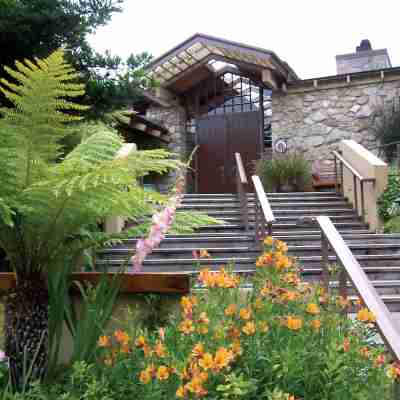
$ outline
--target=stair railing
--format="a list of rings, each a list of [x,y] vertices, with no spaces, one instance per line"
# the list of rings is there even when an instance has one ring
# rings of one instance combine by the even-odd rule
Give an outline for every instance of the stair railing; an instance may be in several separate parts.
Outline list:
[[[259,177],[253,174],[252,179],[255,191],[255,204],[254,208],[255,218],[255,222],[254,226],[255,232],[254,236],[257,246],[265,238],[266,234],[266,225],[267,229],[268,235],[272,236],[273,230],[273,223],[275,222],[275,218],[273,213],[269,202],[264,190],[263,186]]]
[[[319,216],[315,218],[321,230],[321,241],[323,264],[323,277],[325,289],[329,294],[330,285],[329,268],[331,264],[329,261],[329,248],[332,249],[341,265],[341,269],[339,275],[339,294],[347,298],[347,283],[349,279],[355,288],[363,302],[374,315],[376,319],[376,324],[380,333],[382,338],[391,352],[396,361],[400,361],[400,335],[397,331],[387,307],[381,299],[357,260],[343,239],[328,216]],[[399,393],[395,398],[400,400]],[[396,387],[396,391],[400,389]]]
[[[242,223],[242,225],[246,232],[249,230],[248,200],[247,193],[245,188],[248,183],[244,167],[242,161],[240,153],[235,152],[236,168],[236,178],[237,194],[239,202],[240,211],[240,215]]]
[[[344,189],[343,185],[344,181],[343,170],[344,166],[352,175],[353,179],[354,207],[357,213],[361,212],[361,216],[363,221],[365,222],[365,202],[364,183],[369,182],[375,183],[375,178],[365,178],[336,151],[333,151],[335,175],[336,191],[344,196]],[[359,181],[361,202],[361,210],[359,210],[358,189],[357,180]],[[338,168],[338,164],[339,162],[340,176],[340,183],[339,185]]]

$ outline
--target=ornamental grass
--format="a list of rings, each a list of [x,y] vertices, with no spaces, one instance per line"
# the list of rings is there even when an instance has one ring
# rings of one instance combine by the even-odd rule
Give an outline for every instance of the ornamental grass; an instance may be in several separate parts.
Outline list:
[[[354,302],[338,296],[328,296],[320,286],[302,282],[296,260],[286,254],[287,245],[268,236],[264,242],[264,253],[257,259],[255,275],[247,280],[225,268],[215,272],[203,268],[198,277],[198,284],[189,296],[181,297],[179,314],[174,316],[168,324],[155,332],[132,335],[118,331],[112,336],[99,337],[98,360],[102,376],[114,376],[116,371],[123,371],[130,384],[129,392],[144,400],[173,399],[284,399],[288,400],[309,399],[374,399],[388,395],[392,382],[400,376],[400,366],[391,363],[385,349],[370,339],[376,334],[375,316],[358,301]],[[349,307],[356,308],[356,320],[345,318],[342,311]],[[252,290],[242,288],[244,283],[251,283]]]

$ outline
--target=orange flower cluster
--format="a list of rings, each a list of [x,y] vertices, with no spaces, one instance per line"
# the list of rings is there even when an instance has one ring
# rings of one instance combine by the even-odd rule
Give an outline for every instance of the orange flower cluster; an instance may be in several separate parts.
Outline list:
[[[358,311],[357,315],[357,319],[362,322],[370,323],[371,322],[375,322],[376,319],[374,314],[366,308],[362,308]]]
[[[256,267],[260,268],[265,267],[274,267],[279,270],[287,270],[293,267],[294,263],[293,259],[287,256],[288,247],[283,241],[273,239],[273,238],[269,236],[264,240],[264,245],[267,247],[267,251],[262,254],[256,261]]]
[[[396,380],[400,379],[400,364],[399,362],[395,362],[388,367],[386,371],[387,376],[391,379]]]
[[[301,329],[303,325],[303,321],[301,318],[293,316],[288,316],[286,319],[286,325],[288,329],[297,331]]]
[[[199,275],[199,280],[205,287],[212,288],[216,287],[221,288],[237,288],[240,282],[240,279],[238,275],[228,273],[223,267],[217,272],[212,272],[207,268],[201,271]]]

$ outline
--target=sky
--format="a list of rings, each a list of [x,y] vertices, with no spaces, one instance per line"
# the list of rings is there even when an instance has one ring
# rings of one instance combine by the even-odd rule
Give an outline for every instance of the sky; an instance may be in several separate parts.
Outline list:
[[[112,54],[125,58],[130,54],[146,51],[157,57],[183,41],[198,32],[271,50],[290,65],[301,79],[305,79],[336,74],[335,55],[355,52],[356,47],[362,39],[370,39],[373,49],[387,48],[393,66],[400,66],[400,0],[394,0],[273,0],[184,0],[125,0],[123,13],[114,15],[111,22],[106,26],[99,29],[89,40],[92,46],[99,52],[110,50]]]

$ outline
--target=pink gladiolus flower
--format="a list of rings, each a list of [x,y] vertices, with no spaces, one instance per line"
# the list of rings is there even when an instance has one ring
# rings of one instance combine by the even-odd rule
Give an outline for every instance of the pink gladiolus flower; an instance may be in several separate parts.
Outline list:
[[[2,362],[6,361],[7,358],[5,352],[0,350],[0,362]]]
[[[133,273],[140,272],[143,263],[147,255],[151,253],[154,249],[158,247],[173,223],[176,213],[177,208],[180,204],[182,200],[182,196],[181,194],[184,188],[182,179],[179,179],[176,185],[175,189],[178,194],[170,198],[168,205],[160,212],[156,213],[152,216],[152,224],[148,238],[138,240],[136,246],[136,254],[132,257]]]

